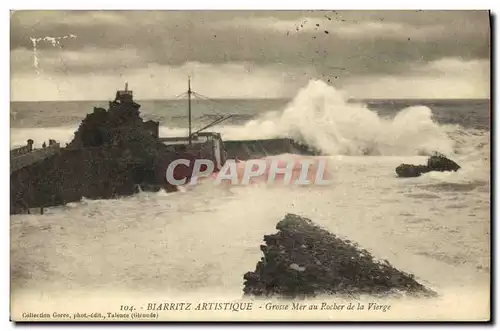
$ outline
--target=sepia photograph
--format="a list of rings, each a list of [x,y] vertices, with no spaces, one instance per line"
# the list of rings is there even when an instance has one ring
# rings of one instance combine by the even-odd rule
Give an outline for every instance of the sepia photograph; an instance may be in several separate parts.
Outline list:
[[[15,322],[221,322],[267,321],[378,322],[489,322],[491,318],[491,40],[492,12],[482,10],[10,10],[10,266],[10,321]]]

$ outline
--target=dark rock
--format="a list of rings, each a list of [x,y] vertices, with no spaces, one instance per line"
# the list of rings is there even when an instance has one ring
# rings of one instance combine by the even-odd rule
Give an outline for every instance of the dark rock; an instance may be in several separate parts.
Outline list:
[[[323,229],[313,224],[311,220],[292,214],[287,214],[283,220],[278,223],[276,228],[279,230],[276,234],[264,236],[265,245],[260,247],[265,256],[257,264],[255,272],[249,272],[244,275],[244,292],[246,296],[265,297],[273,296],[287,299],[313,297],[320,295],[330,295],[356,297],[362,294],[377,296],[403,294],[415,296],[435,296],[436,293],[417,282],[412,275],[400,271],[390,265],[387,261],[381,262],[376,262],[367,250],[360,249],[349,241],[345,241]]]
[[[158,141],[158,123],[152,121],[144,122],[140,116],[139,110],[140,106],[131,99],[120,102],[116,100],[110,103],[109,109],[97,108],[82,121],[71,142],[57,154],[37,163],[32,164],[12,173],[10,178],[11,190],[11,213],[20,213],[28,208],[52,206],[80,200],[83,197],[94,199],[114,198],[137,193],[139,189],[156,191],[162,188],[168,191],[177,191],[175,186],[166,184],[164,173],[160,176],[158,172],[180,155]]]
[[[427,167],[433,171],[458,171],[461,167],[456,163],[445,156],[441,154],[436,153],[430,157],[427,162]]]
[[[456,172],[460,169],[459,165],[445,156],[438,153],[434,153],[428,160],[426,165],[420,165],[402,164],[396,167],[395,171],[399,177],[417,177],[424,173],[435,171],[443,172],[448,171],[452,171]]]
[[[418,165],[406,164],[402,164],[397,167],[396,168],[396,172],[399,177],[417,177],[424,173],[431,171],[426,165]]]

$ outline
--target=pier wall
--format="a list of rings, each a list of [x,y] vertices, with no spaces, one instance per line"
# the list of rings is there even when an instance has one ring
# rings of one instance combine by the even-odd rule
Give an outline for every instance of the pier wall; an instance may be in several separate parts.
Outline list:
[[[47,207],[56,205],[60,205],[70,202],[79,201],[82,197],[95,198],[104,198],[111,197],[115,194],[123,193],[128,191],[132,193],[134,186],[131,170],[122,158],[123,151],[118,148],[113,149],[103,148],[89,148],[76,150],[62,149],[60,153],[52,154],[41,161],[30,164],[12,173],[10,177],[11,189],[11,213],[18,213],[27,208]]]
[[[285,154],[296,154],[315,155],[317,153],[306,146],[298,143],[289,138],[277,138],[275,139],[243,140],[224,141],[224,147],[226,151],[228,159],[234,159],[245,160],[265,157],[267,156]]]
[[[14,149],[10,151],[10,157],[15,157],[28,153],[32,151],[32,146],[28,145],[20,147]]]
[[[32,163],[11,173],[10,177],[11,209],[11,214],[25,213],[29,208],[49,207],[79,201],[84,197],[90,199],[106,199],[131,195],[138,192],[138,185],[146,184],[153,188],[162,183],[156,181],[155,165],[161,160],[165,166],[180,156],[168,150],[161,143],[157,146],[151,146],[155,151],[150,158],[146,155],[138,154],[137,150],[131,149],[132,145],[125,149],[119,146],[93,147],[75,149],[61,148],[59,153],[52,154],[39,162]],[[175,189],[172,187],[164,187],[167,191]]]

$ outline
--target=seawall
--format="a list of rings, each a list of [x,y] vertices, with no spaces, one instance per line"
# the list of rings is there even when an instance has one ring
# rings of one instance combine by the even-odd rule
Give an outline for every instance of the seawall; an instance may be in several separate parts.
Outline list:
[[[224,147],[227,153],[227,159],[234,159],[245,160],[264,157],[272,155],[287,154],[319,155],[318,152],[303,144],[297,142],[289,138],[276,138],[272,139],[246,140],[240,140],[224,141]]]

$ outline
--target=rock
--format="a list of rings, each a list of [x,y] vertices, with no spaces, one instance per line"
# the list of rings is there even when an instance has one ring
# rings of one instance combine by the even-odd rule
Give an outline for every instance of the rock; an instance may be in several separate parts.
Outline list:
[[[457,171],[461,168],[460,167],[459,165],[442,154],[435,153],[435,154],[430,157],[427,162],[427,167],[432,170],[429,171]]]
[[[399,165],[401,166],[396,167],[395,171],[399,177],[417,177],[424,173],[431,171],[426,165],[420,165],[404,164]]]
[[[178,153],[172,151],[166,146],[158,141],[158,123],[153,121],[143,122],[139,112],[140,105],[131,100],[116,100],[110,103],[109,109],[97,108],[85,117],[75,134],[74,139],[58,154],[23,168],[11,174],[11,213],[20,213],[28,208],[52,206],[78,201],[83,197],[94,199],[108,199],[137,193],[139,189],[156,191],[162,188],[168,191],[176,191],[177,187],[165,184],[158,174],[159,164],[163,167],[179,157]]]
[[[399,177],[417,177],[424,173],[435,171],[443,172],[448,171],[452,171],[456,172],[460,169],[459,165],[445,156],[438,153],[434,153],[428,160],[426,165],[420,165],[402,164],[396,167],[395,171]]]
[[[303,267],[301,267],[295,263],[293,263],[288,267],[291,269],[301,272],[305,270],[305,268]]]
[[[330,295],[356,297],[362,294],[377,296],[403,294],[415,296],[435,296],[436,293],[417,282],[412,275],[399,271],[387,262],[377,262],[367,250],[360,249],[353,243],[341,239],[314,224],[308,219],[288,213],[283,220],[278,223],[276,227],[279,231],[275,234],[264,236],[265,245],[260,245],[264,256],[257,264],[255,271],[246,273],[244,277],[244,292],[246,296],[288,298],[286,299],[313,297],[326,294]]]

